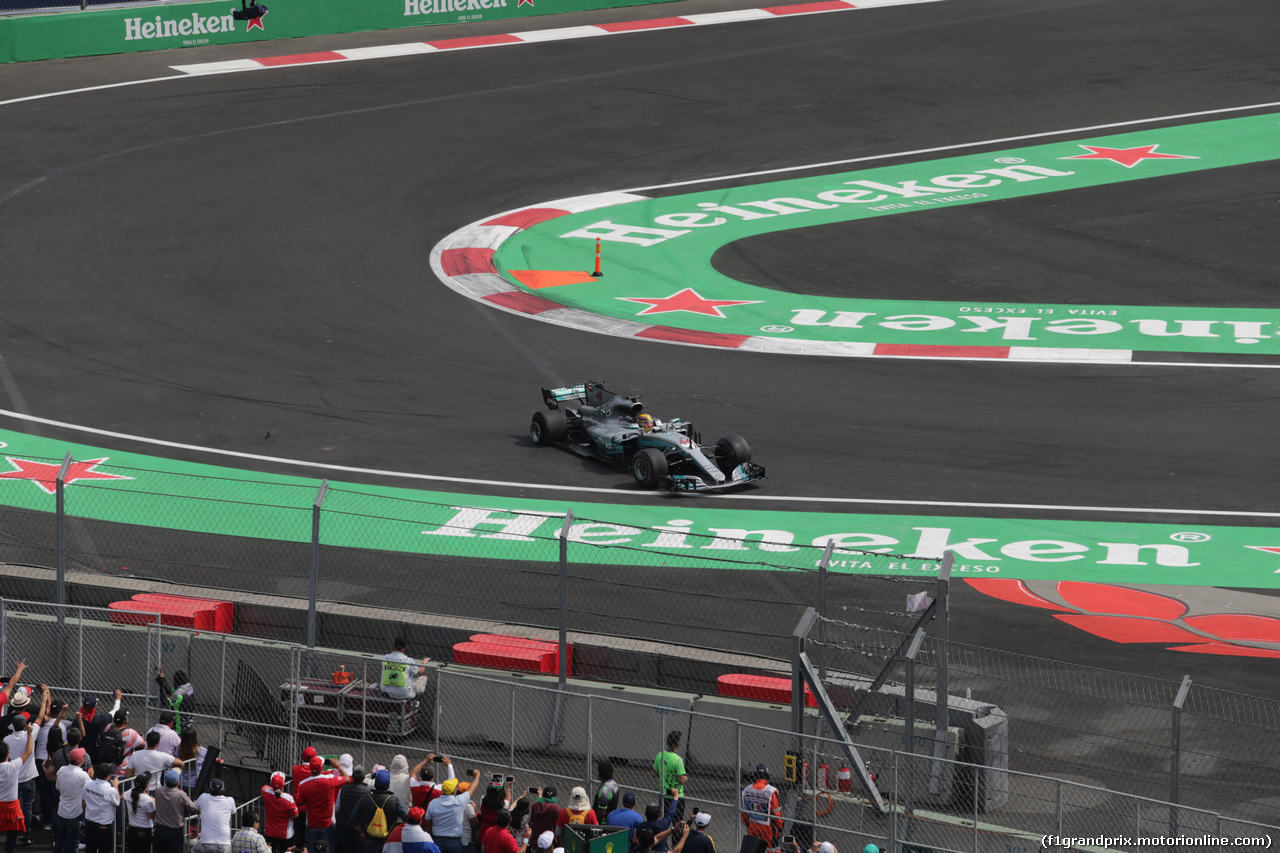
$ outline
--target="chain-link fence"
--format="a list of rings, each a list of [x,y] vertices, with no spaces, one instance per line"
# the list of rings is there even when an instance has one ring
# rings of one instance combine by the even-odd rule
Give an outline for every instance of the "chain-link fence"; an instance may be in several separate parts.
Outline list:
[[[1179,682],[1088,667],[952,642],[945,645],[949,694],[970,696],[997,707],[1009,719],[1009,768],[1129,792],[1159,801],[1174,797],[1185,806],[1223,812],[1248,820],[1273,821],[1280,810],[1274,798],[1274,780],[1280,779],[1280,702],[1192,685],[1183,709],[1174,709]],[[827,650],[829,668],[870,681],[899,651],[905,635],[828,618],[823,641],[809,639],[810,644]],[[916,689],[931,692],[936,684],[943,646],[926,638],[914,663]],[[877,705],[877,712],[902,719],[898,712]],[[906,663],[900,660],[896,668],[898,682],[904,677]],[[1178,753],[1177,774],[1170,756]],[[1179,738],[1174,739],[1176,714]]]

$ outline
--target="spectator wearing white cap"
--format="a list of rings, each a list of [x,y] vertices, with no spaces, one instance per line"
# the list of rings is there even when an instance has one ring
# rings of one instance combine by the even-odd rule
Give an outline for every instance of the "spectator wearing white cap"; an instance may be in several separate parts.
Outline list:
[[[714,841],[707,831],[712,817],[710,813],[702,810],[695,810],[692,816],[691,824],[676,849],[682,849],[683,853],[715,853],[715,846]]]
[[[826,841],[820,842],[814,841],[811,847],[811,853],[839,853],[836,847],[833,843]],[[873,845],[868,845],[869,850],[864,849],[864,853],[879,853],[878,849]]]

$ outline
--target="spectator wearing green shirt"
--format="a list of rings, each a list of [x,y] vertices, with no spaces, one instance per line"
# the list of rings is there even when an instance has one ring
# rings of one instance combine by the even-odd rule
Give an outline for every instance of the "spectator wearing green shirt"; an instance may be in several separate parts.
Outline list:
[[[682,819],[684,808],[684,786],[688,779],[684,762],[677,752],[681,744],[682,732],[677,730],[669,733],[666,740],[666,749],[658,753],[654,760],[653,769],[654,777],[660,779],[664,793],[663,809],[669,808],[673,792],[677,801],[676,820]]]

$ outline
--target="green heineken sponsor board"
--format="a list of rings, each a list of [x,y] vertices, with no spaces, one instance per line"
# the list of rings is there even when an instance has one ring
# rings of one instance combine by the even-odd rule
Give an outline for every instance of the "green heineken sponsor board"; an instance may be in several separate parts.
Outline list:
[[[320,531],[325,545],[480,559],[554,562],[559,556],[558,536],[566,511],[576,515],[568,531],[571,560],[587,563],[659,565],[694,570],[812,570],[828,541],[835,545],[831,571],[925,577],[936,574],[942,553],[954,551],[956,576],[1280,589],[1280,529],[1210,525],[764,511],[708,507],[696,498],[647,506],[462,495],[410,489],[330,483]],[[54,512],[54,478],[67,452],[74,458],[65,480],[67,513],[75,517],[200,533],[302,542],[311,539],[311,509],[321,481],[303,477],[268,477],[258,473],[111,451],[0,430],[4,458],[0,472],[0,505],[31,511]]]
[[[712,269],[711,256],[728,243],[769,232],[1004,200],[1249,164],[1280,158],[1280,115],[1270,114],[1133,132],[849,172],[808,177],[640,200],[550,219],[508,237],[493,257],[496,269],[517,285],[550,280],[543,271],[583,270],[598,238],[606,259],[604,278],[535,287],[537,296],[596,314],[699,331],[794,341],[891,344],[1280,354],[1280,309],[1255,309],[926,301],[841,298],[782,292],[733,280]]]
[[[663,2],[667,0],[365,0],[357,4],[335,0],[262,0],[269,12],[258,21],[236,21],[230,11],[240,7],[238,0],[160,5],[139,4],[122,8],[81,10],[0,18],[0,61],[19,61],[248,42],[329,34],[526,17]]]

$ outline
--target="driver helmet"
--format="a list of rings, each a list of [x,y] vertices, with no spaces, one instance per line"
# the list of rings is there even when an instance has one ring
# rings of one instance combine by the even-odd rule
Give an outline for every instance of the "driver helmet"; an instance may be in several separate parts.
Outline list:
[[[645,432],[652,432],[655,428],[655,422],[651,415],[646,413],[642,413],[637,416],[637,425]]]

